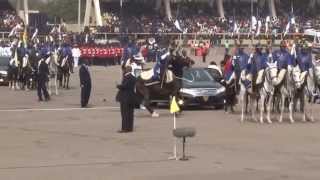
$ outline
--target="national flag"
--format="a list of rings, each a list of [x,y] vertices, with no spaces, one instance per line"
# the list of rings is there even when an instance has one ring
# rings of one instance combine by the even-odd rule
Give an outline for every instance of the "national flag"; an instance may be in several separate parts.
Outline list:
[[[33,34],[31,38],[31,40],[33,40],[37,37],[38,33],[38,28],[36,28],[34,33]]]
[[[183,32],[183,31],[178,20],[175,20],[174,24],[177,29],[181,32]]]
[[[265,33],[266,35],[269,31],[269,24],[271,21],[270,16],[268,16],[266,17],[265,28]]]
[[[170,106],[170,113],[172,113],[172,114],[180,111],[180,109],[176,100],[176,98],[177,97],[173,96]]]
[[[256,34],[256,36],[259,36],[260,35],[262,23],[261,20],[258,20],[258,21],[257,25],[258,23]]]

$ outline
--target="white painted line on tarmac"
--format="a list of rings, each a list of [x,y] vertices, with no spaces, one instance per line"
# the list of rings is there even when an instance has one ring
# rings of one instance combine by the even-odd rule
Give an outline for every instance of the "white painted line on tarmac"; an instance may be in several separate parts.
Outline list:
[[[13,109],[0,109],[0,112],[22,112],[39,111],[75,111],[82,110],[80,111],[97,110],[105,110],[116,109],[120,109],[120,107],[114,106],[102,106],[100,107],[82,108],[31,108]]]

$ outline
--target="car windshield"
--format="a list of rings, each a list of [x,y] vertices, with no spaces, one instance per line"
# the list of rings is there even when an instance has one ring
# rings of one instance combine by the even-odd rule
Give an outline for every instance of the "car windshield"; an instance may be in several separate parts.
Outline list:
[[[189,69],[185,70],[183,74],[183,78],[188,81],[195,82],[193,81],[198,82],[202,82],[213,81],[214,79],[212,77],[206,70],[202,69]]]

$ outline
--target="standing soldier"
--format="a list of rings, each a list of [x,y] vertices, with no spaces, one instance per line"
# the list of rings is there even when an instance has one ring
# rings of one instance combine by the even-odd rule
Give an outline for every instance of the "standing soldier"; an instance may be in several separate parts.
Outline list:
[[[79,70],[80,83],[81,89],[81,106],[82,108],[87,107],[87,103],[88,104],[91,92],[91,78],[88,66],[88,61],[86,60],[84,60]]]
[[[48,80],[49,72],[48,63],[47,65],[44,59],[41,59],[39,63],[38,74],[37,81],[38,79],[38,88],[37,86],[38,99],[39,101],[43,101],[42,94],[44,95],[45,99],[45,101],[49,101],[50,99],[50,97],[47,90],[46,83]]]

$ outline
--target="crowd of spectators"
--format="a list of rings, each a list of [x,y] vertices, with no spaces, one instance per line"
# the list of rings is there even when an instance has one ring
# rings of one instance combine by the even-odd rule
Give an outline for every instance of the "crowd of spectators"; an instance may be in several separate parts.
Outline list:
[[[119,33],[119,32],[132,33],[177,33],[181,32],[188,33],[220,33],[233,32],[236,23],[239,33],[247,33],[251,32],[251,28],[252,23],[251,16],[251,10],[250,3],[241,3],[237,2],[236,9],[234,4],[230,3],[225,3],[225,8],[226,18],[223,19],[218,17],[212,9],[215,9],[214,5],[210,6],[206,5],[203,3],[189,4],[194,2],[185,2],[178,4],[174,4],[172,9],[173,18],[170,20],[166,18],[162,10],[159,12],[154,11],[153,13],[141,13],[142,9],[144,9],[143,4],[130,4],[131,9],[121,13],[121,11],[115,12],[106,12],[103,17],[106,25],[98,28],[98,32]],[[291,19],[292,14],[288,3],[284,3],[277,5],[278,19],[270,19],[269,26],[269,32],[274,32],[283,33],[286,29],[287,25]],[[299,7],[304,5],[297,4],[298,8],[294,11],[295,21],[295,25],[290,28],[288,32],[295,32],[302,31],[308,22],[312,25],[319,23],[319,18],[314,14],[310,17],[310,12],[306,13],[306,11]],[[255,5],[253,14],[256,18],[256,20],[261,22],[261,33],[265,33],[265,26],[268,12],[266,8],[262,8]],[[134,12],[135,9],[139,9],[139,13]],[[147,8],[146,12],[150,12],[150,7]],[[180,28],[176,27],[178,22]]]
[[[22,22],[21,18],[17,15],[15,11],[7,10],[2,10],[4,11],[0,11],[0,31],[11,31],[11,29],[17,25],[17,24]]]

